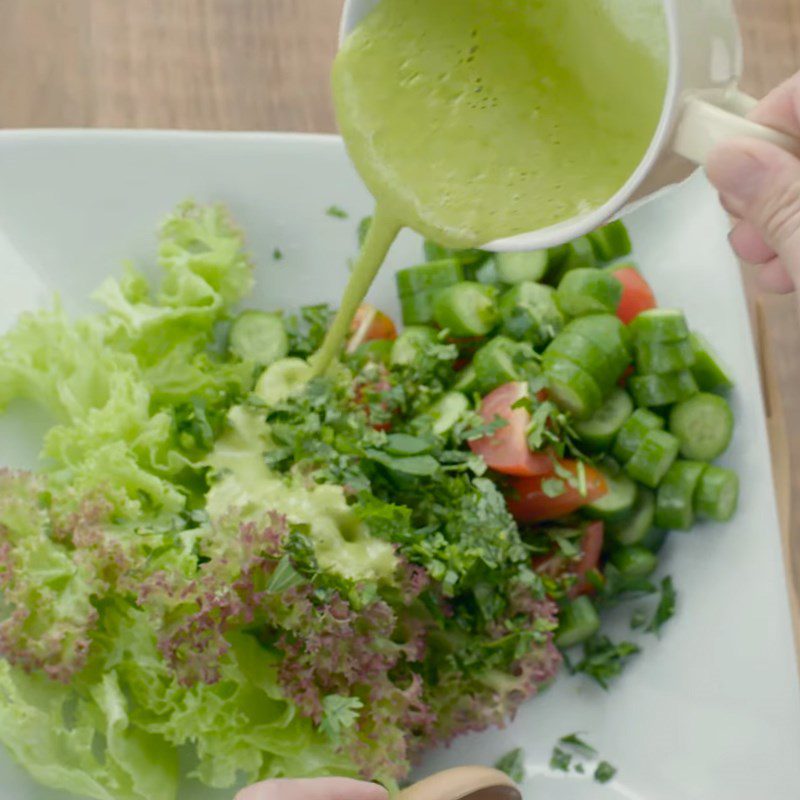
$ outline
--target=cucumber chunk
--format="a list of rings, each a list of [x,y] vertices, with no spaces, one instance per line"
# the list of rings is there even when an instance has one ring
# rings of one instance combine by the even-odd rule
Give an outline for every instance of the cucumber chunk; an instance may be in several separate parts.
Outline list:
[[[662,374],[636,375],[629,380],[629,387],[637,406],[646,408],[667,406],[687,399],[696,394],[699,390],[691,372],[687,370]]]
[[[630,326],[632,334],[640,342],[675,342],[689,338],[689,329],[683,312],[675,309],[659,309],[647,310],[639,314]]]
[[[688,530],[694,525],[694,500],[697,488],[708,465],[695,461],[677,461],[666,474],[658,490],[656,504],[656,525],[661,528],[672,530]]]
[[[559,285],[556,294],[556,300],[564,313],[572,317],[578,317],[600,313],[616,314],[623,292],[621,283],[608,273],[598,269],[577,269],[567,273]]]
[[[572,414],[579,419],[585,419],[592,415],[602,404],[602,392],[596,381],[584,370],[572,362],[564,359],[553,359],[544,364],[544,369],[548,382],[551,397],[562,409]]]
[[[692,333],[690,340],[694,355],[694,362],[692,368],[693,375],[702,391],[723,391],[731,388],[734,384],[730,371],[724,364],[707,339],[701,333]]]
[[[625,467],[628,475],[649,488],[654,489],[659,485],[669,469],[676,460],[679,449],[679,441],[668,432],[661,430],[651,430],[645,437],[634,454]]]
[[[555,303],[554,291],[551,287],[531,282],[524,282],[515,286],[502,295],[499,302],[499,309],[502,321],[502,332],[512,339],[530,341],[536,349],[542,347],[551,341],[563,329],[566,319]]]
[[[723,522],[730,520],[734,514],[738,505],[739,489],[739,478],[733,471],[715,466],[708,466],[700,481],[695,500],[696,513],[701,517]]]
[[[637,409],[629,418],[621,428],[614,444],[613,453],[614,457],[622,463],[627,463],[637,450],[648,433],[653,430],[663,429],[665,425],[664,419],[652,412],[645,409]]]
[[[694,351],[690,340],[682,340],[677,342],[638,342],[635,347],[637,371],[642,374],[660,374],[686,370],[693,366],[695,359]]]
[[[583,444],[593,452],[608,451],[614,442],[622,428],[634,411],[634,404],[627,392],[618,387],[613,389],[599,409],[588,419],[575,422],[574,429]]]
[[[555,637],[556,644],[561,648],[568,648],[584,642],[597,632],[600,627],[600,619],[591,599],[585,596],[577,598],[568,605],[563,608],[560,614],[559,627]]]
[[[635,545],[642,544],[653,527],[655,516],[655,496],[653,492],[643,487],[639,487],[634,505],[630,512],[623,519],[612,522],[608,527],[609,535],[613,540],[622,545]]]
[[[671,411],[669,421],[669,430],[680,440],[681,454],[684,458],[702,461],[713,461],[726,451],[731,441],[734,424],[734,415],[727,401],[720,396],[708,393],[701,393],[676,405]]]
[[[597,500],[585,506],[584,511],[588,516],[606,521],[612,521],[624,518],[633,508],[637,495],[637,486],[615,463],[602,465],[597,468],[606,482],[607,493]]]
[[[514,285],[527,281],[539,281],[546,275],[548,268],[548,254],[546,250],[540,251],[497,253],[494,257],[498,278],[504,283]]]
[[[252,310],[248,310],[240,313],[233,322],[229,335],[229,349],[242,360],[251,361],[263,366],[268,366],[286,356],[289,350],[289,342],[287,333],[280,314]]]

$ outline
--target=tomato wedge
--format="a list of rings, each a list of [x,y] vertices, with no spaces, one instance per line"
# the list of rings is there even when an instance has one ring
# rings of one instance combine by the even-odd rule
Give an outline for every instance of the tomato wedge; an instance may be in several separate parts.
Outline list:
[[[582,553],[581,559],[577,563],[567,560],[562,554],[557,553],[534,560],[533,565],[535,571],[540,574],[548,575],[554,578],[560,578],[569,573],[576,575],[578,579],[569,592],[569,597],[573,599],[583,594],[593,593],[595,586],[586,578],[590,572],[598,569],[601,554],[604,541],[604,526],[602,522],[592,522],[587,526],[580,545]]]
[[[657,302],[654,294],[648,283],[636,268],[631,266],[614,269],[612,275],[619,280],[623,287],[623,294],[617,310],[617,315],[623,323],[628,324],[642,312],[657,307]]]
[[[605,495],[607,491],[605,480],[599,472],[590,466],[584,465],[586,481],[586,494],[582,495],[579,490],[569,482],[560,479],[550,460],[550,467],[547,473],[518,479],[511,482],[511,492],[507,500],[508,509],[519,523],[532,523],[557,519],[570,514]],[[555,496],[551,496],[542,488],[546,480],[562,480],[561,492]],[[578,472],[577,461],[565,458],[559,465],[577,477]]]
[[[522,477],[531,477],[545,475],[552,471],[553,465],[549,455],[532,452],[528,446],[527,435],[531,420],[529,412],[522,408],[512,408],[516,402],[527,395],[528,389],[527,384],[520,382],[512,382],[499,387],[489,394],[483,399],[479,412],[486,423],[491,423],[498,417],[505,420],[507,424],[490,435],[470,442],[470,447],[473,452],[481,456],[490,468],[503,474]]]
[[[350,337],[347,347],[347,352],[353,354],[362,343],[377,340],[393,340],[397,338],[396,326],[389,316],[385,314],[370,304],[362,304],[357,311],[350,328]]]

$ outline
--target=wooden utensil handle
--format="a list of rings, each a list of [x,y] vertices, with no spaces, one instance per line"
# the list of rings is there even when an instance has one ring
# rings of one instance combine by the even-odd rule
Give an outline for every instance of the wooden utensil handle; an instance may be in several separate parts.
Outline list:
[[[398,800],[521,800],[520,791],[511,779],[500,771],[486,767],[474,766],[465,766],[444,771],[433,775],[407,788],[400,793]]]

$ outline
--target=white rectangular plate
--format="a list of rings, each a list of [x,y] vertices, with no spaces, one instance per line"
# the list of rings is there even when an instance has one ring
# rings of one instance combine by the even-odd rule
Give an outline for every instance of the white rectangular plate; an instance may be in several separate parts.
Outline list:
[[[462,739],[449,750],[429,754],[423,772],[466,762],[489,763],[512,747],[524,746],[529,776],[525,789],[526,799],[731,800],[796,800],[800,795],[800,704],[763,409],[753,346],[736,264],[726,242],[726,221],[709,186],[700,176],[629,217],[638,261],[664,304],[685,308],[693,326],[708,335],[733,367],[738,388],[732,398],[737,419],[736,438],[724,462],[739,471],[743,488],[740,512],[729,525],[702,525],[689,534],[673,534],[662,559],[664,571],[673,575],[678,592],[678,613],[659,639],[642,636],[644,650],[608,694],[581,678],[563,675],[554,688],[526,706],[508,729]],[[153,262],[155,225],[184,198],[226,203],[245,231],[257,264],[258,287],[251,303],[275,308],[337,299],[348,273],[347,262],[355,253],[355,223],[372,207],[337,138],[289,135],[96,132],[7,132],[0,135],[0,330],[9,326],[19,311],[42,303],[52,291],[60,292],[70,310],[87,310],[89,293],[126,258],[145,265]],[[554,775],[545,768],[558,737],[580,730],[620,772],[611,785]],[[18,466],[35,464],[37,418],[17,409],[0,422],[0,461]],[[404,234],[372,292],[373,301],[397,316],[392,271],[420,260],[418,237]],[[55,800],[66,796],[37,788],[4,754],[0,754],[0,797],[16,800]],[[188,786],[184,797],[229,799],[232,792],[213,793]],[[325,210],[334,203],[351,214],[347,221],[328,216]],[[620,621],[620,635],[627,635],[628,610]],[[272,259],[276,246],[285,254],[281,261]]]

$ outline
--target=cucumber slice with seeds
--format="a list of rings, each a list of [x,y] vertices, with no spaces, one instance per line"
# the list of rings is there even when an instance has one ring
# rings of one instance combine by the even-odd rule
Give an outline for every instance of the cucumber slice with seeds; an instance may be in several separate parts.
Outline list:
[[[655,571],[658,561],[656,555],[650,550],[640,546],[627,546],[617,550],[610,556],[610,561],[618,570],[623,578],[634,580],[646,578]]]
[[[734,423],[733,413],[727,401],[720,396],[708,393],[700,393],[689,399],[674,406],[670,414],[668,430],[680,440],[681,454],[684,458],[702,461],[713,461],[726,451],[732,438]]]
[[[452,429],[461,417],[471,407],[468,398],[461,392],[453,391],[445,395],[425,412],[425,416],[430,417],[433,421],[431,428],[436,435],[443,435]]]
[[[515,286],[502,295],[498,304],[502,322],[502,332],[513,339],[529,341],[537,348],[544,346],[560,333],[566,322],[565,317],[555,303],[553,288],[532,282],[524,282]]]
[[[634,410],[634,404],[628,393],[618,387],[613,389],[600,408],[588,419],[576,422],[573,427],[580,440],[584,444],[593,452],[608,451]]]

